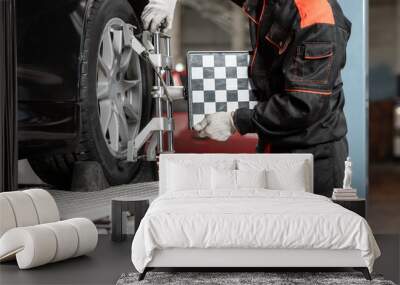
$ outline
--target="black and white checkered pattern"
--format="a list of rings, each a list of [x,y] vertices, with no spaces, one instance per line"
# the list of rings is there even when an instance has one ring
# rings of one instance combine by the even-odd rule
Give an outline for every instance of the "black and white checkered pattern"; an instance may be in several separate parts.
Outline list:
[[[211,114],[217,112],[222,112],[233,111],[239,108],[248,108],[252,109],[257,103],[248,75],[248,68],[250,57],[248,52],[188,52],[188,82],[189,104],[189,119],[191,128],[202,120],[206,114]]]

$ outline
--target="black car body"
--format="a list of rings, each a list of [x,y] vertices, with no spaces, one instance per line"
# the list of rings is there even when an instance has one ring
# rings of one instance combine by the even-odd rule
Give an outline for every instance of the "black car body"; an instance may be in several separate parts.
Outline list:
[[[74,162],[84,160],[97,160],[102,164],[107,159],[102,159],[89,155],[81,155],[80,143],[84,140],[82,134],[83,123],[82,114],[83,105],[82,88],[89,88],[82,85],[83,76],[93,64],[88,64],[87,35],[91,22],[100,21],[107,16],[107,8],[112,7],[114,11],[127,10],[127,5],[131,5],[137,20],[147,1],[120,0],[112,2],[107,0],[61,0],[57,1],[45,0],[29,1],[17,0],[17,18],[18,72],[18,123],[19,157],[29,159],[33,165],[38,160],[41,166],[45,165],[46,171],[37,171],[37,167],[33,167],[42,179],[52,184],[56,184],[57,179],[47,179],[46,176],[57,175],[67,175],[68,179],[59,185],[67,188],[70,180]],[[109,180],[111,184],[117,184],[129,181],[133,176],[128,174],[129,178],[116,181]],[[118,5],[125,6],[118,9]]]
[[[78,78],[81,37],[83,30],[83,20],[85,16],[86,1],[53,1],[46,0],[42,1],[17,1],[17,18],[18,28],[17,32],[18,60],[18,119],[19,151],[20,157],[28,157],[33,153],[58,151],[62,152],[69,148],[73,148],[79,136],[79,103]]]

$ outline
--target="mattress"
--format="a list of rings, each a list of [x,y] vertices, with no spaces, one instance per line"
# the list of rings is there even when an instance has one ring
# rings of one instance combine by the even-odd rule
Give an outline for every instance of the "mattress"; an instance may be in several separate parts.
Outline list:
[[[329,198],[305,192],[283,191],[260,189],[243,189],[239,191],[225,191],[211,195],[201,194],[197,191],[167,192],[156,199],[151,205],[140,225],[132,243],[132,261],[138,272],[143,272],[144,268],[153,260],[155,250],[178,248],[183,249],[283,249],[321,249],[344,250],[359,250],[366,266],[372,272],[374,260],[379,256],[380,252],[369,226],[364,218],[334,203]]]

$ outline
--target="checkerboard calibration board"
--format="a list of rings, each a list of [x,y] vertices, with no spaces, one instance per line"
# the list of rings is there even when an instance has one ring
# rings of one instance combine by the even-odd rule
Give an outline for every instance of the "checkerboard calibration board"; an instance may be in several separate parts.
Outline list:
[[[189,113],[189,123],[191,128],[202,120],[206,114],[211,114],[217,112],[222,112],[233,111],[239,108],[248,108],[253,109],[257,103],[251,83],[248,74],[248,69],[250,57],[248,52],[225,52],[189,52],[187,58],[188,73]]]

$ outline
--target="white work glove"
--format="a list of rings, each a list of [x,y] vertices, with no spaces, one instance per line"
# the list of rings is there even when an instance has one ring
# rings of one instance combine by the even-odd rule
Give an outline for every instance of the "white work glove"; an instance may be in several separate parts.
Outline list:
[[[173,20],[174,12],[177,0],[149,0],[149,3],[145,7],[141,16],[143,24],[145,30],[149,30],[154,33],[161,27],[161,25],[165,23],[165,29],[171,29]]]
[[[218,113],[210,114],[206,115],[204,119],[199,123],[194,126],[194,129],[199,132],[199,136],[203,138],[208,137],[214,140],[219,141],[226,141],[229,137],[235,133],[236,129],[233,120],[233,116],[234,112],[216,112]]]

